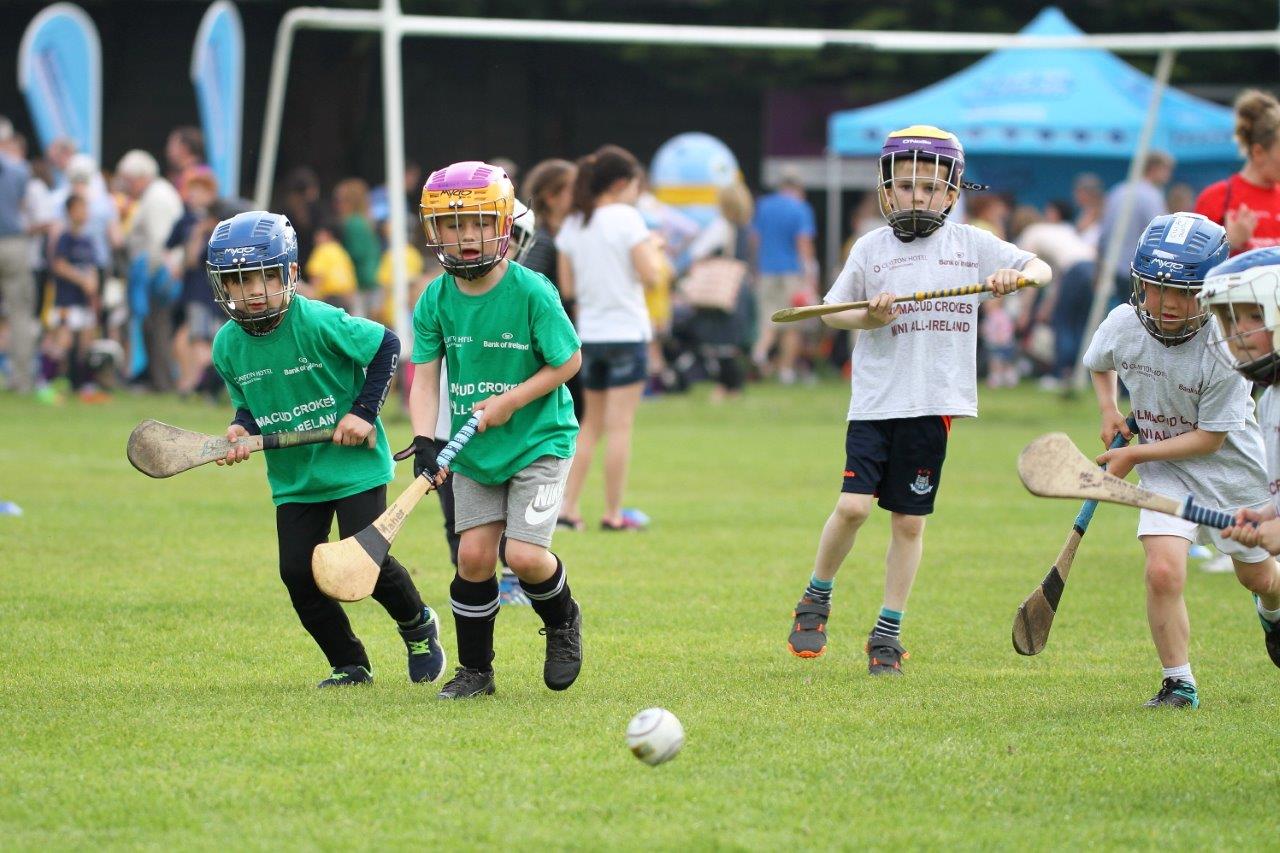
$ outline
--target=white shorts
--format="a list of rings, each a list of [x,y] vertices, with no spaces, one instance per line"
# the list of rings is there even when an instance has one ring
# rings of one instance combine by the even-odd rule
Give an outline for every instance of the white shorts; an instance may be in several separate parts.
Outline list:
[[[85,330],[94,327],[94,313],[90,307],[82,305],[72,305],[70,306],[55,306],[51,308],[47,317],[47,327],[51,329],[65,327],[74,332]]]
[[[1268,551],[1259,547],[1248,547],[1234,540],[1223,538],[1218,530],[1197,524],[1178,517],[1141,508],[1137,533],[1138,538],[1151,535],[1177,536],[1193,543],[1198,542],[1204,545],[1212,545],[1220,552],[1245,563],[1256,563],[1265,561],[1270,555]],[[1269,506],[1269,501],[1252,508],[1262,510]]]

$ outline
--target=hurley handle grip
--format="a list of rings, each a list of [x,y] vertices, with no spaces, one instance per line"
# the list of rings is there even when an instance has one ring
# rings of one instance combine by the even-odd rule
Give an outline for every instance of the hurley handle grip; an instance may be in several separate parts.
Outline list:
[[[1234,516],[1230,513],[1201,506],[1196,503],[1192,496],[1188,495],[1184,502],[1180,515],[1186,520],[1218,529],[1223,529],[1233,526],[1235,522]]]
[[[300,431],[285,431],[272,433],[262,436],[262,450],[269,450],[304,445],[324,443],[331,441],[334,433],[334,429],[315,429]]]
[[[446,445],[437,456],[436,461],[438,466],[442,468],[448,466],[456,456],[475,434],[483,414],[482,410],[472,415],[459,431]]]

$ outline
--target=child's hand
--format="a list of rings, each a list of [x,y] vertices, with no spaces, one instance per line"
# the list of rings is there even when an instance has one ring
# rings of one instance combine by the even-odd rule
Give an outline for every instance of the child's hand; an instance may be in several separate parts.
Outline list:
[[[481,418],[477,431],[483,433],[486,429],[501,426],[508,422],[517,408],[513,399],[507,394],[499,394],[473,404],[472,412],[484,411],[485,415]]]
[[[1023,278],[1023,274],[1020,270],[1006,269],[1000,269],[987,278],[986,283],[997,297],[1017,291],[1019,281]]]
[[[1126,419],[1117,409],[1103,414],[1100,437],[1104,446],[1109,447],[1118,432],[1123,434],[1126,440],[1131,440],[1133,436]]]
[[[339,445],[350,446],[357,446],[367,442],[375,426],[362,418],[352,413],[348,413],[340,421],[335,428],[332,442]]]
[[[1097,464],[1107,466],[1107,472],[1122,479],[1130,473],[1137,462],[1135,457],[1138,448],[1128,447],[1110,449],[1095,458]]]
[[[231,465],[246,460],[250,454],[249,448],[242,444],[236,444],[241,439],[250,436],[245,428],[239,424],[233,424],[228,427],[226,434],[227,440],[231,445],[224,459],[214,460],[218,466]]]
[[[1261,547],[1273,554],[1280,554],[1280,520],[1270,520],[1255,527],[1248,522],[1259,521],[1258,513],[1250,510],[1242,510],[1237,514],[1236,525],[1222,531],[1222,536],[1236,541],[1249,547]]]
[[[887,325],[893,320],[897,313],[893,294],[888,292],[882,292],[870,300],[866,310],[868,318],[879,327]]]

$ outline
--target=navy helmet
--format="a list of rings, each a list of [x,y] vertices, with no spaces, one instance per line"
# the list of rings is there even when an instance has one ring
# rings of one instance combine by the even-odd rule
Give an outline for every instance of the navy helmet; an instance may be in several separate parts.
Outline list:
[[[1208,316],[1207,310],[1202,307],[1175,318],[1163,319],[1165,295],[1173,290],[1191,296],[1201,288],[1209,271],[1227,259],[1229,250],[1225,229],[1202,215],[1191,213],[1177,213],[1155,217],[1142,233],[1131,266],[1131,282],[1134,306],[1140,320],[1149,333],[1168,347],[1187,342],[1198,333]]]
[[[1266,247],[1245,252],[1215,267],[1209,272],[1198,300],[1217,320],[1210,333],[1209,344],[1215,356],[1253,382],[1267,387],[1280,381],[1280,247]]]
[[[248,211],[221,222],[213,230],[207,250],[206,267],[216,300],[229,317],[251,335],[266,335],[278,325],[291,304],[297,285],[296,266],[298,259],[297,235],[286,216],[265,211]],[[265,306],[254,310],[244,301],[246,290],[256,298],[260,296]],[[254,293],[253,285],[258,277],[255,273],[261,273],[263,287],[260,293]],[[239,305],[229,292],[228,285],[238,285]]]

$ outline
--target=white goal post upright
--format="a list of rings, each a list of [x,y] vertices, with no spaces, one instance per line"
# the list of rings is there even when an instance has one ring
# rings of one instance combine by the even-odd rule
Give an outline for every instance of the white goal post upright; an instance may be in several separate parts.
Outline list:
[[[1280,49],[1280,31],[1039,36],[1008,34],[671,25],[404,15],[397,0],[381,0],[377,11],[296,7],[285,14],[277,34],[260,147],[254,201],[262,209],[270,205],[292,45],[297,30],[314,29],[349,32],[377,32],[381,35],[384,114],[384,167],[390,204],[394,327],[406,350],[412,345],[405,260],[407,228],[403,205],[399,203],[404,171],[403,100],[400,47],[404,36],[495,40],[678,45],[743,49],[784,49],[813,51],[838,46],[896,53],[985,53],[999,49],[1104,49],[1116,52],[1160,55],[1155,91],[1144,130],[1130,165],[1130,179],[1145,158],[1159,102],[1177,51]],[[1119,228],[1112,236],[1105,257],[1119,256]],[[839,222],[827,223],[838,247]],[[1086,346],[1095,326],[1091,321],[1084,340]],[[828,210],[840,207],[828,200]],[[833,256],[828,246],[828,263]]]

